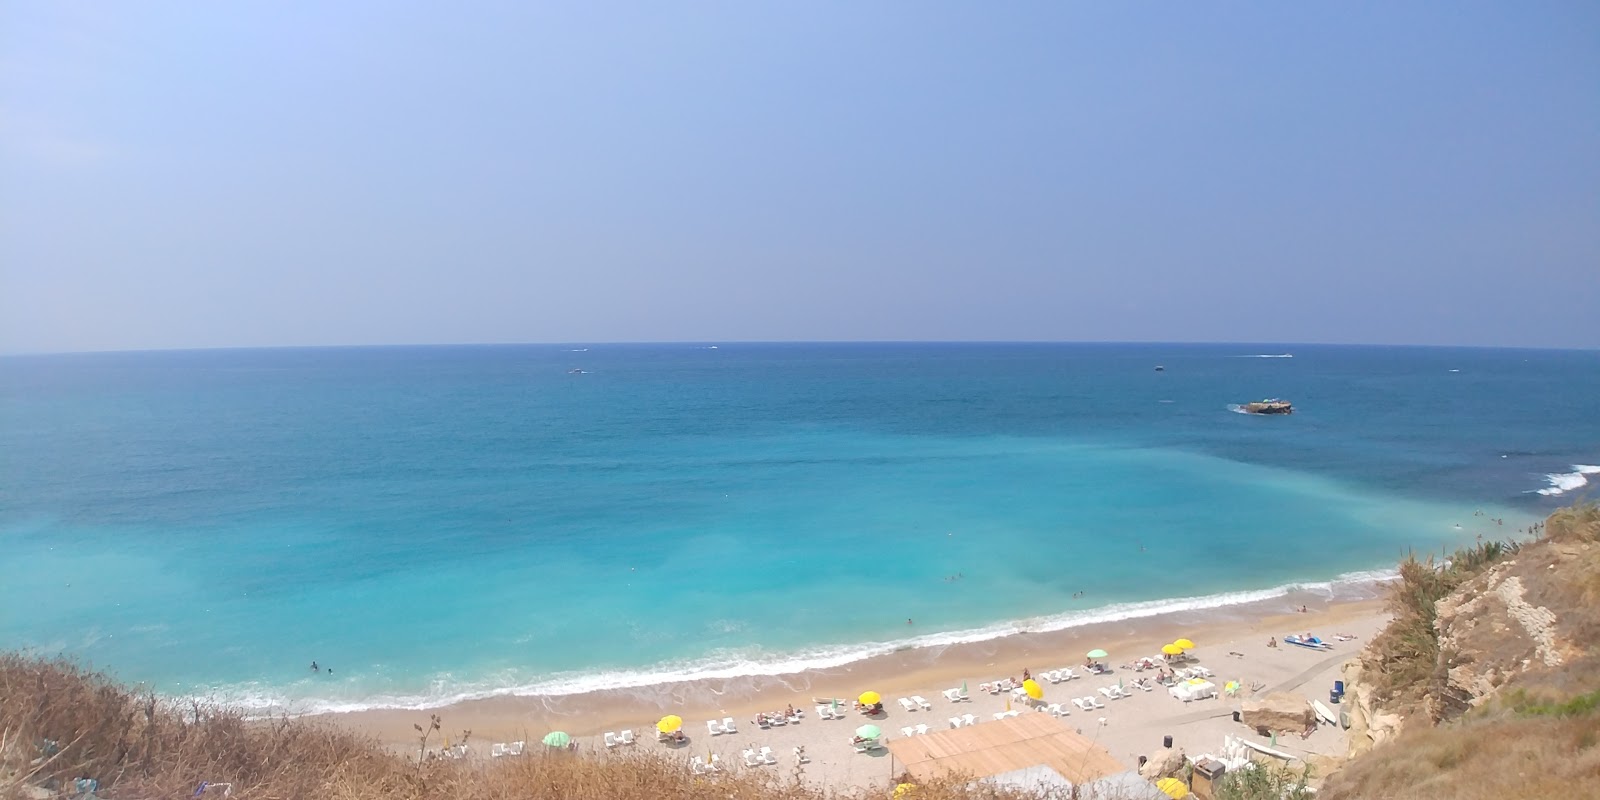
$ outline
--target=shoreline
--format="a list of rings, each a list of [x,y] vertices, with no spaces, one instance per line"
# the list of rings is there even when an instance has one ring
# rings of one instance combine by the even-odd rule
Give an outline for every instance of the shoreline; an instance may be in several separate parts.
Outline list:
[[[413,725],[437,714],[443,723],[441,733],[456,741],[462,731],[471,731],[470,746],[487,756],[488,742],[515,741],[538,742],[548,730],[563,730],[585,746],[605,749],[596,739],[604,731],[632,728],[654,748],[653,723],[667,713],[680,715],[697,747],[707,739],[703,720],[732,717],[747,729],[755,712],[778,710],[790,704],[815,719],[812,697],[852,698],[867,688],[881,693],[894,718],[901,714],[893,699],[919,693],[939,706],[947,705],[939,692],[965,684],[976,699],[981,681],[1019,675],[1024,667],[1037,671],[1082,665],[1084,652],[1097,647],[1111,651],[1106,663],[1120,667],[1115,673],[1079,683],[1092,686],[1135,675],[1121,666],[1136,657],[1157,653],[1161,645],[1181,636],[1196,640],[1201,661],[1219,672],[1241,666],[1216,648],[1225,641],[1264,652],[1265,639],[1309,628],[1330,637],[1344,627],[1362,629],[1361,639],[1337,651],[1346,661],[1387,618],[1380,598],[1385,580],[1364,583],[1365,595],[1344,599],[1299,588],[1268,598],[1241,603],[1082,624],[1049,631],[1021,631],[979,641],[902,649],[836,666],[778,674],[707,678],[566,694],[493,696],[423,709],[382,708],[301,715],[365,733],[397,751],[416,755],[417,738]],[[1311,613],[1296,613],[1303,604]],[[943,720],[936,712],[928,720]]]
[[[1241,589],[1201,595],[1121,602],[1097,607],[1005,620],[978,627],[907,636],[901,639],[822,647],[811,650],[777,655],[766,661],[696,662],[678,668],[605,671],[585,676],[563,674],[535,683],[466,691],[440,698],[378,696],[367,700],[311,700],[311,707],[295,707],[305,700],[286,703],[221,701],[245,709],[247,714],[264,718],[280,715],[315,717],[382,712],[424,713],[501,700],[544,699],[555,702],[560,698],[612,694],[618,690],[647,694],[670,688],[708,683],[771,680],[848,670],[855,664],[920,651],[939,651],[983,645],[1016,636],[1050,635],[1103,625],[1130,624],[1176,614],[1228,617],[1259,605],[1290,602],[1294,605],[1361,600],[1381,594],[1383,584],[1398,577],[1392,568],[1345,572],[1328,579],[1295,581],[1261,589]],[[204,700],[218,700],[214,694],[198,696]]]

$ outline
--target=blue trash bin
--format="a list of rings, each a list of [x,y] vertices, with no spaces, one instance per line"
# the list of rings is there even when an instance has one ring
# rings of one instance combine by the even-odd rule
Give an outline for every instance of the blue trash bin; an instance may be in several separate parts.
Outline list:
[[[1335,680],[1333,691],[1337,694],[1342,696],[1345,692],[1345,686],[1343,680]]]

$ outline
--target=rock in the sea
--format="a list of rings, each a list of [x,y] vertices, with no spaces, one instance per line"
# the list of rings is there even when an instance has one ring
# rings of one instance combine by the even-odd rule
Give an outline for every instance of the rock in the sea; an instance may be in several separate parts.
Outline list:
[[[1243,701],[1241,721],[1253,730],[1261,732],[1304,734],[1316,728],[1317,722],[1315,713],[1305,698],[1289,692],[1274,692],[1257,699],[1253,698]]]

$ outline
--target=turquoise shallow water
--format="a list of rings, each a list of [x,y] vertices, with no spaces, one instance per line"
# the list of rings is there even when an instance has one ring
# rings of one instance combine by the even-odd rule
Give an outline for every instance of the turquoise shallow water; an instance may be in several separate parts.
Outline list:
[[[307,709],[426,705],[505,691],[562,692],[695,675],[748,674],[839,662],[914,643],[958,641],[1115,615],[1238,602],[1292,583],[1315,584],[1392,564],[1407,548],[1434,549],[1514,529],[1588,489],[1580,466],[1600,463],[1600,355],[1595,352],[1167,345],[600,345],[183,352],[0,358],[0,646],[67,653],[176,694],[205,693],[252,705]],[[1240,416],[1228,404],[1270,395],[1293,398],[1299,413],[1285,419]],[[333,676],[310,676],[311,659],[335,668]]]

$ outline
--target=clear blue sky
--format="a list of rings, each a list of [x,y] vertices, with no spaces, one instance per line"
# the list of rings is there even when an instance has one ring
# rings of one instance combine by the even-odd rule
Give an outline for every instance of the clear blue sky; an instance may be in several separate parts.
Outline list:
[[[1600,3],[772,3],[6,2],[0,6],[0,351],[320,344],[668,340],[1128,340],[1362,342],[1600,347]]]

